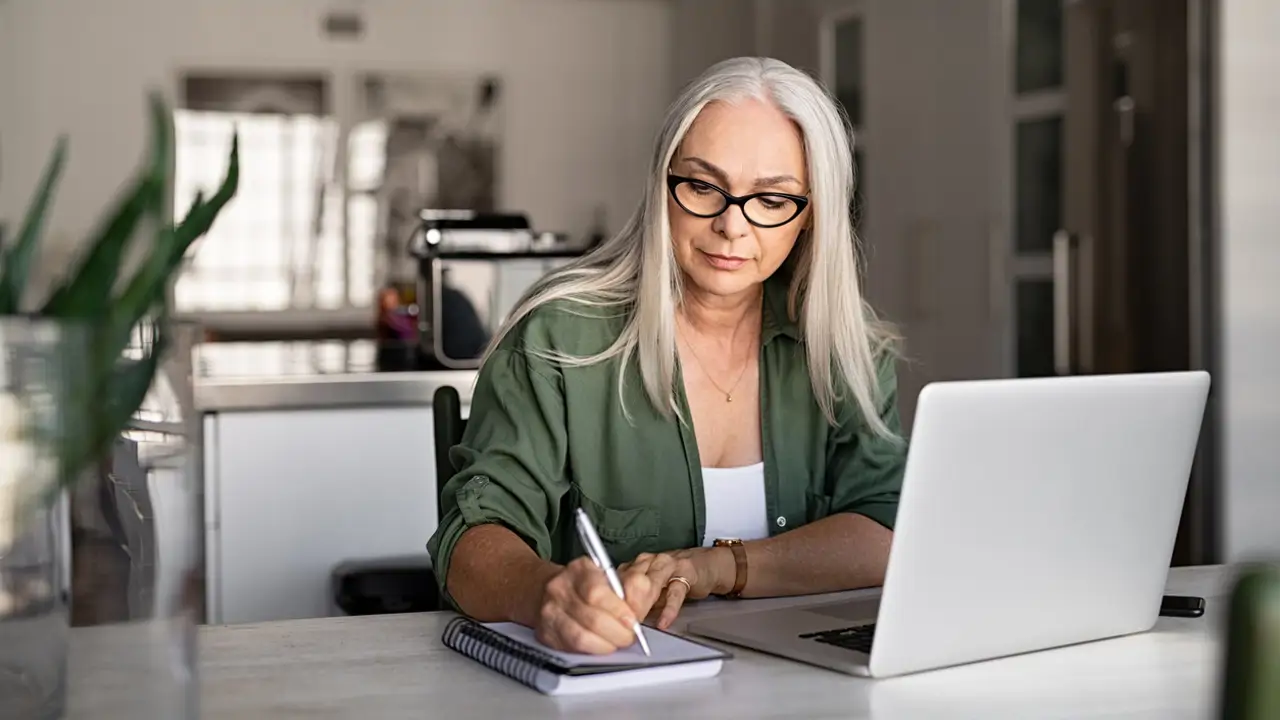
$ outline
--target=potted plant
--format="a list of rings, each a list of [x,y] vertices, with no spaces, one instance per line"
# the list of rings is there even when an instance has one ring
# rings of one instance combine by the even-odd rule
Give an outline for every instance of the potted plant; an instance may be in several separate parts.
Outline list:
[[[1267,720],[1280,717],[1280,561],[1250,563],[1240,568],[1228,598],[1219,688],[1218,718],[1222,720]]]
[[[66,493],[89,479],[110,479],[112,454],[154,383],[171,340],[169,286],[193,242],[206,233],[237,190],[239,175],[238,137],[230,137],[230,156],[224,181],[208,199],[199,194],[178,223],[168,215],[173,159],[173,118],[160,95],[150,95],[151,138],[148,157],[82,246],[85,252],[42,302],[24,306],[31,271],[68,153],[66,137],[59,139],[22,222],[0,251],[0,717],[17,719],[59,717],[66,706],[69,625],[67,556],[71,550]],[[156,595],[141,614],[164,619],[164,658],[130,661],[143,673],[180,675],[194,672],[194,621],[181,605]],[[161,679],[175,686],[165,717],[189,716],[198,687],[191,676]],[[157,548],[163,562],[182,564],[184,555]],[[180,647],[174,647],[173,624],[191,626],[178,631]],[[174,650],[192,667],[174,666]],[[150,243],[138,254],[132,246],[145,240]],[[125,262],[132,255],[141,257],[136,263]]]

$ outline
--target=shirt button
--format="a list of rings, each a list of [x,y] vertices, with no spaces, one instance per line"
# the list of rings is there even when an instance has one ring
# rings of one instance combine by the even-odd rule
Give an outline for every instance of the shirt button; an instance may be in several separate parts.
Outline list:
[[[778,527],[786,527],[786,517],[780,516],[776,519],[776,523]]]

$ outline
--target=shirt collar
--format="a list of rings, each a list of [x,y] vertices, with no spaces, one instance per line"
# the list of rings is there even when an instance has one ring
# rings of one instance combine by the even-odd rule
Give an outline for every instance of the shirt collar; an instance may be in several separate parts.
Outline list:
[[[763,290],[762,327],[761,344],[766,345],[781,334],[798,342],[800,336],[798,324],[788,311],[788,299],[792,278],[790,268],[786,264],[765,280]]]

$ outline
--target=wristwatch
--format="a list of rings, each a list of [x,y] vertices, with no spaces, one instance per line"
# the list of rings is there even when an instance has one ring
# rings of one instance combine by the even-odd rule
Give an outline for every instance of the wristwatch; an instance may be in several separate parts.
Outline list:
[[[736,576],[734,585],[730,592],[722,596],[731,599],[739,599],[747,581],[748,569],[746,552],[742,540],[733,538],[721,538],[715,540],[713,544],[716,547],[728,547],[733,552],[736,568]]]

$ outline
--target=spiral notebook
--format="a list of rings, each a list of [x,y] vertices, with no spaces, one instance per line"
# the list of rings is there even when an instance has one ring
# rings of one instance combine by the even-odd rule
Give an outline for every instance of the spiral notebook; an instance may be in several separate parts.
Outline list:
[[[446,627],[442,640],[446,646],[516,681],[547,695],[582,694],[713,677],[720,672],[724,660],[731,657],[729,652],[646,626],[644,632],[652,653],[648,658],[637,645],[606,655],[591,655],[567,653],[552,649],[539,642],[530,628],[514,623],[481,623],[465,617],[456,617]]]

